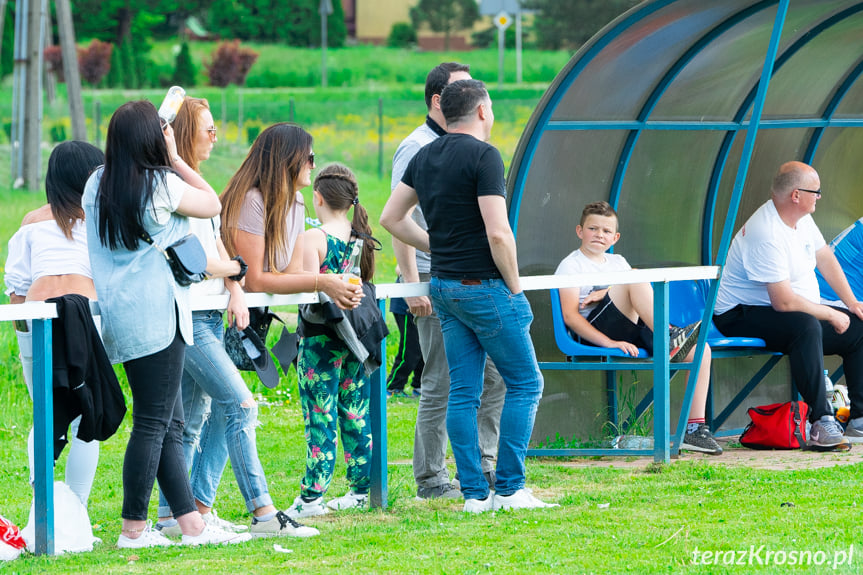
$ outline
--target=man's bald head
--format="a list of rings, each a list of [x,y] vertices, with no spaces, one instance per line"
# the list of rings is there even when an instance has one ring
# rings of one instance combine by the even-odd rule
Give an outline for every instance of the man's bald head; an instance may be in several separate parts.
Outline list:
[[[774,197],[784,198],[790,195],[795,189],[804,188],[809,188],[814,178],[817,179],[817,172],[810,166],[804,163],[797,161],[791,161],[781,165],[773,180],[771,191]]]

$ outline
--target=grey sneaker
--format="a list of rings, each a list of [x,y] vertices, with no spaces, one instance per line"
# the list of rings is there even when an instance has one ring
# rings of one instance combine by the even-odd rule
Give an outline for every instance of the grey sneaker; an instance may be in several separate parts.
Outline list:
[[[226,531],[238,533],[247,531],[248,527],[240,524],[236,524],[218,517],[215,509],[211,509],[211,511],[206,514],[201,515],[202,519],[207,523]]]
[[[297,496],[292,504],[286,511],[287,515],[292,519],[297,519],[322,515],[329,513],[329,509],[324,504],[323,495],[311,501],[305,501],[301,496]]]
[[[849,421],[845,430],[845,436],[849,442],[854,443],[863,443],[863,431],[860,427],[856,427],[853,423]]]
[[[700,329],[701,321],[700,320],[682,328],[675,326],[670,326],[669,347],[671,359],[672,362],[678,362],[683,361],[697,341],[698,336]]]
[[[167,526],[158,521],[154,527],[154,530],[166,537],[180,538],[183,534],[179,524],[175,521],[173,525]]]
[[[250,530],[250,535],[255,538],[262,537],[284,536],[299,537],[311,537],[319,535],[319,530],[299,523],[290,518],[285,512],[278,511],[275,516],[268,521],[263,522],[253,519]]]
[[[807,445],[814,448],[825,447],[834,447],[844,442],[843,430],[833,416],[827,415],[823,415],[819,420],[812,423],[808,440]]]
[[[714,455],[719,455],[723,453],[723,450],[715,440],[706,424],[701,423],[693,433],[686,433],[680,448],[684,449]]]
[[[461,491],[455,488],[449,483],[445,483],[434,487],[418,487],[416,499],[418,500],[435,499],[443,498],[444,499],[459,499],[463,497]]]

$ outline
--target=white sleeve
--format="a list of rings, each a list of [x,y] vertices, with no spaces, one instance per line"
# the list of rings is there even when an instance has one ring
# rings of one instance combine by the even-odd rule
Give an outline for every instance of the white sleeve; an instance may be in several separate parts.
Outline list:
[[[31,255],[29,235],[23,227],[17,231],[9,241],[4,280],[6,285],[5,293],[9,295],[14,294],[22,296],[27,294],[32,283],[31,262]]]
[[[153,193],[152,201],[155,219],[162,225],[167,223],[172,213],[177,211],[181,200],[185,191],[186,185],[184,181],[177,175],[171,172],[167,172],[164,179],[165,185],[159,185]]]

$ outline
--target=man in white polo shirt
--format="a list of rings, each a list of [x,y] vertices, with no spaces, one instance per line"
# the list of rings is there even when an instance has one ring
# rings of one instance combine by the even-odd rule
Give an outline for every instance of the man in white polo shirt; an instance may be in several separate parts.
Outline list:
[[[818,229],[812,217],[821,194],[819,175],[812,167],[800,162],[789,162],[782,165],[773,181],[771,198],[752,215],[734,237],[721,278],[714,316],[715,325],[726,336],[746,336],[764,339],[768,349],[788,354],[793,381],[810,408],[809,419],[812,425],[808,442],[812,447],[830,448],[849,441],[863,443],[863,304],[857,301],[837,260]],[[851,418],[845,439],[826,395],[823,376],[823,354],[842,356],[851,402]],[[821,305],[819,287],[815,272],[816,267],[848,309]]]

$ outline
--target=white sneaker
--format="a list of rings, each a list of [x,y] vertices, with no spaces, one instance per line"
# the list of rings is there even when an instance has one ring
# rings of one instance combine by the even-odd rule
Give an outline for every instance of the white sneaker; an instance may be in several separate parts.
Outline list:
[[[297,537],[310,537],[319,535],[319,530],[315,528],[306,526],[299,523],[290,518],[285,512],[278,511],[274,517],[267,521],[263,522],[253,519],[251,527],[251,536],[256,537],[288,536]]]
[[[368,500],[368,494],[360,494],[350,491],[344,495],[344,496],[329,500],[326,504],[330,509],[337,510],[342,510],[356,508],[365,506]]]
[[[208,524],[229,532],[243,532],[248,530],[248,526],[239,524],[235,524],[231,522],[218,517],[215,509],[211,509],[210,512],[201,515],[202,519]]]
[[[205,522],[204,530],[198,535],[195,536],[183,534],[181,544],[184,545],[195,546],[209,544],[234,544],[249,541],[252,536],[248,533],[236,533],[223,530]]]
[[[464,504],[463,511],[467,513],[484,513],[493,509],[493,495],[489,494],[485,499],[466,499]]]
[[[301,496],[297,496],[292,504],[286,511],[287,515],[292,519],[297,519],[323,515],[329,513],[329,509],[324,504],[323,496],[317,498],[309,502],[304,501]]]
[[[157,530],[152,528],[149,521],[139,537],[135,538],[131,538],[121,534],[118,539],[117,544],[117,548],[123,548],[134,549],[156,547],[163,547],[172,546],[174,543]]]
[[[523,488],[508,496],[495,494],[493,504],[493,510],[527,509],[532,508],[542,508],[559,507],[558,504],[545,503],[534,496],[527,489]]]

